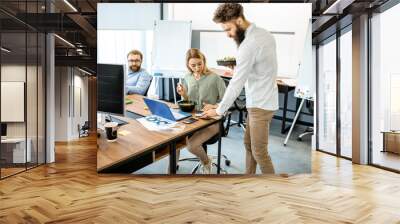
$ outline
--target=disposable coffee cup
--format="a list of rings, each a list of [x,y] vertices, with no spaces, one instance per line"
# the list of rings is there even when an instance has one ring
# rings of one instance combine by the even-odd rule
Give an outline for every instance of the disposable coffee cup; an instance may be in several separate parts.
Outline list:
[[[117,135],[118,123],[114,122],[106,122],[104,126],[106,134],[107,141],[110,142],[114,142],[116,141],[118,136]]]

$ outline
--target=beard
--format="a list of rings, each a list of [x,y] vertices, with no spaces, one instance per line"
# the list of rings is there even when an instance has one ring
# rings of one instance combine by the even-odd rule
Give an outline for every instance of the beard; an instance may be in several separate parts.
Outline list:
[[[236,33],[235,31],[235,36],[233,38],[237,45],[239,47],[241,43],[242,43],[245,38],[245,30],[238,26],[237,25]]]
[[[140,70],[141,66],[137,66],[133,65],[129,67],[132,72],[138,72]]]

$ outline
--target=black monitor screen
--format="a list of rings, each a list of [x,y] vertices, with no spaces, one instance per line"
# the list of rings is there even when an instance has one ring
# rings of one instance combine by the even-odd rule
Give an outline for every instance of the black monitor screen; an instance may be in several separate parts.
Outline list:
[[[1,123],[1,136],[7,136],[7,124],[3,123]]]
[[[125,96],[124,75],[124,69],[123,65],[101,64],[97,64],[97,95],[98,111],[115,114],[124,115],[124,100]]]

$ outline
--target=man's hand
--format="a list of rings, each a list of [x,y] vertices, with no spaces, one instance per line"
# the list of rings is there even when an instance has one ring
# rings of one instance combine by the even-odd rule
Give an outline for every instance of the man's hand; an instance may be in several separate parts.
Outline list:
[[[203,107],[202,111],[206,111],[211,109],[215,109],[219,106],[217,105],[203,103]]]
[[[200,118],[206,119],[214,117],[218,115],[216,112],[216,109],[210,109],[208,110],[203,112],[203,116]]]

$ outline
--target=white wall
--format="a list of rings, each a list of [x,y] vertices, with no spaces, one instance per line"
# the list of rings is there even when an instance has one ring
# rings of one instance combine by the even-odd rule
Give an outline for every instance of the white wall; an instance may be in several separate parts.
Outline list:
[[[160,19],[160,3],[99,3],[97,7],[98,8],[97,15],[97,44],[98,48],[97,55],[97,63],[112,64],[123,64],[127,66],[127,56],[128,52],[134,49],[141,51],[144,57],[142,67],[148,70],[151,68],[151,53],[153,41],[153,30],[155,21]]]
[[[56,67],[55,98],[55,127],[56,125],[55,141],[69,141],[78,138],[78,124],[83,125],[84,122],[88,120],[88,78],[75,68],[67,67]],[[81,105],[82,115],[79,110],[79,105]],[[81,100],[81,103],[76,101]],[[80,95],[82,97],[76,97]]]
[[[271,4],[261,3],[243,3],[245,17],[251,22],[253,22],[258,26],[268,30],[274,34],[277,42],[278,62],[278,75],[284,77],[290,77],[297,78],[297,73],[298,65],[303,54],[303,50],[305,43],[307,30],[311,17],[311,4],[295,3],[275,3]],[[222,31],[222,29],[219,25],[215,24],[212,20],[215,9],[218,7],[219,3],[171,3],[166,5],[165,18],[171,20],[181,20],[192,21],[192,30]],[[281,32],[293,32],[295,35],[283,34],[278,34]],[[226,38],[226,41],[233,41]],[[230,51],[226,54],[232,54]]]
[[[97,19],[97,29],[100,30],[151,30],[154,25],[154,21],[160,18],[160,3],[134,3],[136,4],[128,3],[97,3],[97,10],[98,14]]]
[[[98,47],[98,63],[109,63],[126,64],[126,53],[132,49],[137,48],[145,53],[145,62],[143,66],[148,69],[151,67],[150,55],[152,42],[148,39],[153,34],[148,32],[153,29],[154,21],[160,19],[160,5],[143,3],[137,4],[122,3],[116,4],[103,3],[98,5]],[[245,15],[251,22],[272,32],[276,36],[278,52],[278,75],[282,77],[297,77],[298,64],[303,56],[303,52],[308,24],[311,18],[311,4],[295,3],[286,4],[246,3],[243,4]],[[212,21],[213,14],[218,4],[216,3],[169,3],[164,5],[164,19],[175,20],[192,21],[192,30],[222,31],[220,27]],[[210,65],[215,66],[215,60],[220,55],[214,55],[215,52],[208,52],[209,57],[212,58]],[[147,31],[145,35],[138,35],[133,32],[142,32]],[[289,34],[279,34],[279,32],[293,32],[295,35]],[[226,43],[232,44],[233,41],[226,38]],[[232,55],[232,51],[228,51],[226,56]]]
[[[148,70],[151,66],[152,61],[151,52],[153,45],[153,31],[151,30],[144,31],[136,30],[97,30],[97,44],[98,48],[97,53],[97,62],[107,64],[123,64],[127,66],[127,55],[131,50],[135,49],[141,51],[143,55],[143,60],[142,67]]]

